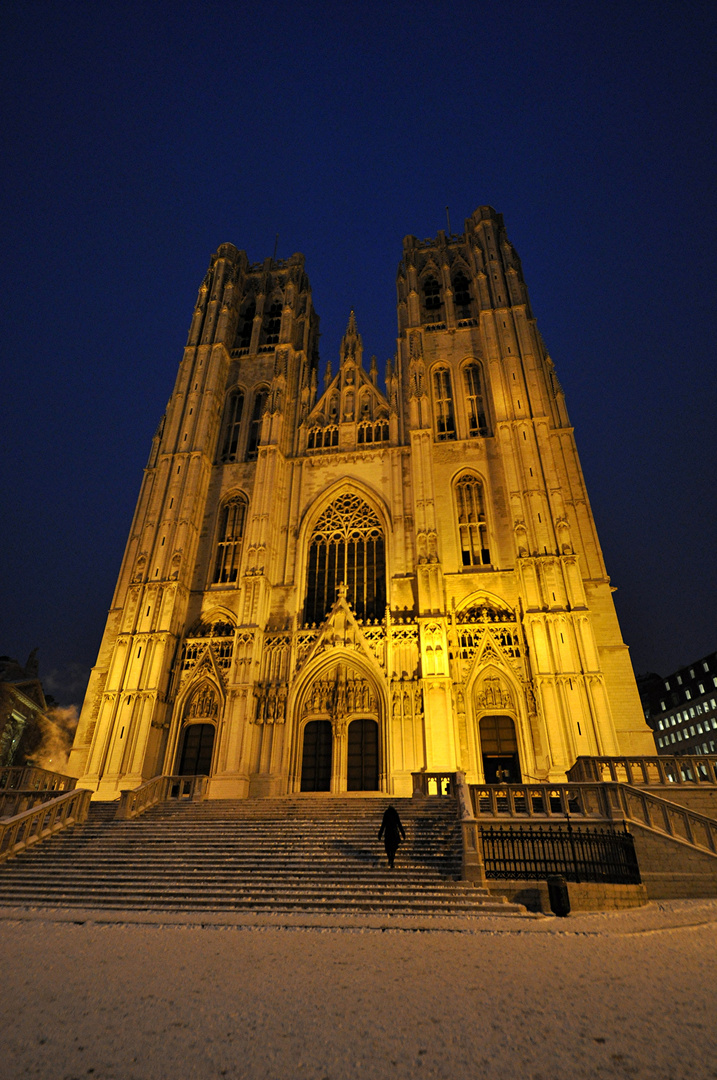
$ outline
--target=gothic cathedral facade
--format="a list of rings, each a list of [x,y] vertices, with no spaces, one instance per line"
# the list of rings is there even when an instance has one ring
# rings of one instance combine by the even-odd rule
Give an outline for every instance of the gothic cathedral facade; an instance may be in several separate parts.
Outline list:
[[[406,239],[398,273],[398,346],[380,386],[375,357],[366,369],[354,312],[349,318],[335,375],[330,364],[319,389],[318,322],[302,255],[252,265],[231,243],[220,246],[202,283],[172,397],[155,436],[96,666],[92,672],[69,767],[99,798],[111,798],[157,774],[209,775],[209,797],[234,798],[317,791],[412,794],[412,772],[463,769],[471,782],[561,781],[577,756],[654,753],[619,626],[560,383],[533,318],[518,256],[507,238],[501,214],[483,206],[466,221],[464,234]]]

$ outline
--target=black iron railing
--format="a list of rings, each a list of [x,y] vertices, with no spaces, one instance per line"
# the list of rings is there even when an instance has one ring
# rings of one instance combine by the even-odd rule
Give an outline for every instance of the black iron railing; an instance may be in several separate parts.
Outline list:
[[[481,834],[486,878],[498,879],[545,879],[551,875],[561,875],[572,882],[600,882],[618,884],[641,884],[641,879],[632,836],[625,830],[575,828],[568,822],[566,828],[516,827],[482,827]]]

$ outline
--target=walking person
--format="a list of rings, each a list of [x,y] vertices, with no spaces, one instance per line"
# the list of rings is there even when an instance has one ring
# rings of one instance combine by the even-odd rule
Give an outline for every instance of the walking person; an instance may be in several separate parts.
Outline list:
[[[389,868],[393,869],[396,851],[406,835],[398,813],[393,806],[389,804],[384,813],[381,827],[378,834],[379,841],[383,837]]]

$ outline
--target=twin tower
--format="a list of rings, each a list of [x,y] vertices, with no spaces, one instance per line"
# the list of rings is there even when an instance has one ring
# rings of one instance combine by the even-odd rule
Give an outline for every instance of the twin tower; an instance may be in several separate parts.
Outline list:
[[[158,774],[208,775],[210,798],[269,796],[298,792],[412,793],[412,772],[463,769],[471,782],[561,781],[577,756],[654,753],[621,634],[561,388],[532,315],[518,256],[507,238],[501,214],[482,206],[465,223],[464,233],[405,239],[398,274],[398,347],[380,384],[375,357],[366,365],[355,316],[351,312],[336,368],[319,380],[318,323],[302,255],[254,264],[230,243],[220,246],[202,283],[172,396],[154,439],[96,666],[91,677],[68,769],[105,800]]]

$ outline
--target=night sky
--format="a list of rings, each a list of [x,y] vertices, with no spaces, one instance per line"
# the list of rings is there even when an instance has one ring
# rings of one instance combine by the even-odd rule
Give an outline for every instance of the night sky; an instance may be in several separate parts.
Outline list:
[[[522,261],[535,315],[563,384],[623,630],[636,670],[667,673],[717,648],[715,571],[717,418],[715,263],[717,7],[712,3],[345,3],[67,3],[5,0],[0,9],[3,243],[2,248],[2,581],[0,651],[23,660],[38,645],[44,687],[64,704],[81,701],[90,666],[94,663],[154,430],[170,395],[200,283],[213,250],[230,240],[257,262],[272,254],[304,253],[322,333],[321,358],[334,364],[350,307],[354,306],[366,353],[384,362],[396,347],[395,277],[403,235],[433,236],[446,225],[447,203],[454,232],[479,204],[499,209]]]

